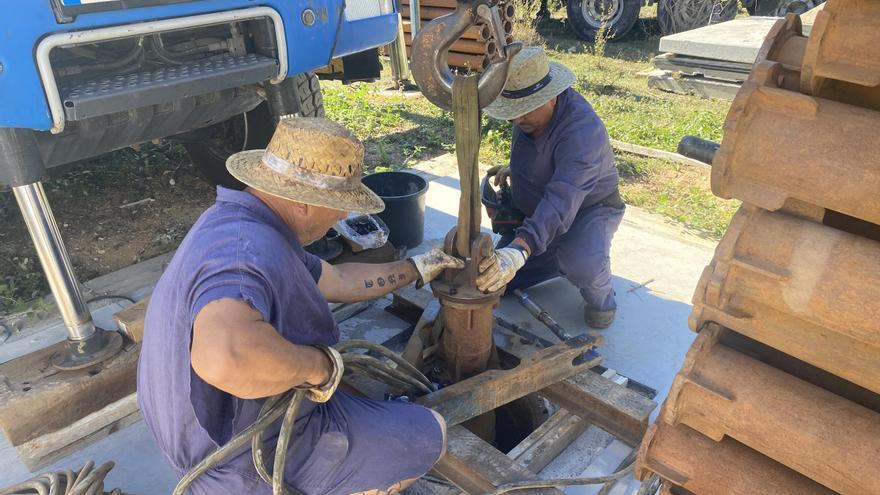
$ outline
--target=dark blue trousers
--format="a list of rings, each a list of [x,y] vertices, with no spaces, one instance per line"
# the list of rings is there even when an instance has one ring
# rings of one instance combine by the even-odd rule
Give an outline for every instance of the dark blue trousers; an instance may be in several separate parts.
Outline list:
[[[589,308],[601,310],[616,309],[610,264],[610,248],[612,239],[623,218],[625,207],[618,208],[603,206],[598,206],[580,211],[568,231],[552,241],[545,252],[529,258],[507,287],[507,294],[516,289],[523,289],[561,275],[578,288]],[[514,234],[502,236],[498,244],[499,248],[507,245],[513,240]]]

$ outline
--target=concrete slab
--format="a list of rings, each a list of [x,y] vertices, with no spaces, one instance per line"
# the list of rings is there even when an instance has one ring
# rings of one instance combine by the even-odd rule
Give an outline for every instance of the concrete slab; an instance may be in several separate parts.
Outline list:
[[[754,63],[758,51],[772,26],[780,18],[751,16],[662,37],[659,46],[660,52],[670,52],[683,55],[721,60],[733,62]]]

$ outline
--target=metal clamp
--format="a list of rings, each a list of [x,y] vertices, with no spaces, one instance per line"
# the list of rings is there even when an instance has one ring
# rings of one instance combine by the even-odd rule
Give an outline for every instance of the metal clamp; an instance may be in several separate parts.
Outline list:
[[[279,70],[277,76],[271,81],[278,84],[286,78],[288,69],[287,47],[282,18],[276,10],[268,7],[249,8],[215,13],[88,30],[53,34],[43,39],[35,50],[38,69],[46,95],[52,119],[51,133],[56,134],[63,132],[65,125],[65,115],[58,86],[55,79],[50,58],[51,51],[55,48],[61,46],[77,45],[183,29],[268,17],[272,20],[277,41]]]
[[[493,5],[493,0],[458,0],[456,10],[450,14],[436,18],[419,30],[412,43],[412,58],[411,69],[413,77],[426,98],[436,105],[446,110],[452,110],[452,84],[455,76],[448,65],[448,53],[451,46],[479,18],[487,22],[498,44],[499,48],[494,61],[487,66],[478,81],[479,107],[485,109],[501,92],[507,79],[510,61],[523,48],[521,43],[505,44],[505,39],[497,6]]]

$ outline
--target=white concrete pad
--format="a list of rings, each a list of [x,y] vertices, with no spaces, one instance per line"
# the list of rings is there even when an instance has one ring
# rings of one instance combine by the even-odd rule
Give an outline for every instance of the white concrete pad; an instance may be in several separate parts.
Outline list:
[[[779,18],[750,16],[707,26],[692,30],[662,37],[659,46],[660,51],[692,56],[733,62],[754,63],[759,49],[771,28]]]

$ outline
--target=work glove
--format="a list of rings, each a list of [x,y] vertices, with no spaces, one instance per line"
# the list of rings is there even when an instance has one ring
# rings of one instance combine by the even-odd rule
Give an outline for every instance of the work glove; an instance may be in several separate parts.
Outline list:
[[[479,266],[479,274],[476,280],[476,284],[478,289],[484,292],[494,292],[499,290],[512,280],[518,270],[524,266],[529,255],[525,250],[515,247],[506,247],[495,251],[493,255],[483,260]]]
[[[431,281],[446,269],[463,269],[465,266],[465,262],[458,258],[447,254],[437,247],[425,253],[409,258],[414,264],[419,274],[419,279],[416,283],[416,287],[420,288]]]
[[[509,182],[510,170],[509,166],[499,165],[490,168],[487,172],[487,177],[494,177],[493,183],[497,188],[504,184],[509,187]]]
[[[335,349],[331,347],[323,345],[315,345],[315,347],[325,353],[331,363],[332,367],[329,380],[325,383],[319,386],[314,386],[307,389],[306,397],[313,402],[320,403],[328,402],[336,390],[342,378],[344,371],[344,364],[341,354]]]

